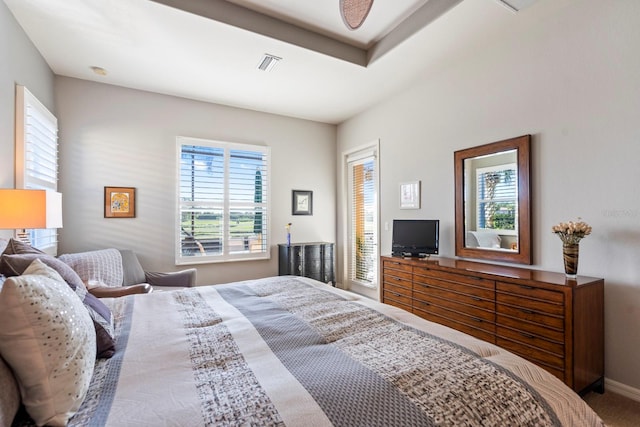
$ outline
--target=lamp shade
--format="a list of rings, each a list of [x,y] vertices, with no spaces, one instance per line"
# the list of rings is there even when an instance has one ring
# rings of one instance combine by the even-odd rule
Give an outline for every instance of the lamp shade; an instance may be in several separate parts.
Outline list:
[[[6,189],[0,189],[0,229],[29,229],[62,228],[62,194],[54,191],[48,190]]]

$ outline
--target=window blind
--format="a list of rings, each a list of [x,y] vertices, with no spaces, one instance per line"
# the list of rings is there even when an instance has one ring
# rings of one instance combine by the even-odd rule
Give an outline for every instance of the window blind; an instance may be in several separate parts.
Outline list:
[[[16,188],[33,189],[47,189],[57,191],[58,175],[58,135],[57,118],[32,94],[23,86],[17,84],[16,91]],[[36,229],[28,231],[32,246],[53,254],[57,253],[58,234],[57,229]]]
[[[180,137],[179,142],[180,163],[179,180],[179,215],[177,251],[176,259],[178,263],[208,262],[268,258],[269,218],[269,147],[202,140]]]
[[[498,167],[480,168],[477,171],[477,225],[479,229],[510,230],[516,230],[516,217],[518,196],[517,189],[517,177],[515,164],[511,164]]]

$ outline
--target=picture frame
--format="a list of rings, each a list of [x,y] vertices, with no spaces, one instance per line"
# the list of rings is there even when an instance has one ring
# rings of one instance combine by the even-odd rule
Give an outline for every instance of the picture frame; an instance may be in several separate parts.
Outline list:
[[[412,181],[410,182],[405,182],[400,184],[400,209],[420,209],[421,202],[420,198],[421,188],[420,181]]]
[[[292,215],[313,215],[313,192],[305,190],[292,190]]]
[[[136,214],[135,209],[135,195],[136,191],[135,187],[116,187],[104,186],[104,218],[135,218]]]

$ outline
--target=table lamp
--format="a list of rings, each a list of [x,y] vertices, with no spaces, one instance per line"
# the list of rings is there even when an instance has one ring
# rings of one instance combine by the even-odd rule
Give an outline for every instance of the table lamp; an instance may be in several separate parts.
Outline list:
[[[15,229],[17,239],[30,244],[28,235],[26,229],[62,228],[62,194],[51,190],[15,189],[0,189],[0,229]]]

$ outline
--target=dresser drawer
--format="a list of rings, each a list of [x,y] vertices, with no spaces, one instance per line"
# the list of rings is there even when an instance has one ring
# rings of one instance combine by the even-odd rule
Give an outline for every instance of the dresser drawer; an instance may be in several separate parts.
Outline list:
[[[488,310],[495,310],[493,292],[484,289],[476,288],[460,284],[454,284],[443,282],[439,282],[434,280],[433,283],[424,283],[414,281],[413,290],[414,288],[414,297],[418,299],[423,298],[424,295],[434,295],[441,298],[463,303]],[[450,285],[448,288],[444,285]]]
[[[508,305],[513,307],[540,313],[554,315],[561,317],[564,316],[565,311],[564,302],[564,294],[561,292],[521,285],[498,282],[496,285],[496,303]]]
[[[532,286],[501,282],[496,282],[496,290],[498,293],[509,294],[537,300],[544,301],[561,305],[564,303],[564,295],[562,292],[539,288]]]
[[[399,292],[385,288],[383,295],[383,302],[389,304],[394,305],[407,310],[407,311],[411,311],[412,303],[412,299],[410,295],[409,296],[402,292]]]
[[[410,278],[397,277],[397,276],[385,274],[384,279],[384,287],[386,289],[388,285],[392,285],[398,287],[406,288],[408,293],[411,294],[412,288],[412,283]]]
[[[459,311],[451,307],[437,303],[442,301],[433,300],[437,302],[423,301],[414,299],[413,304],[414,310],[417,309],[423,312],[431,313],[446,319],[478,329],[484,330],[493,334],[495,333],[495,324],[492,314],[478,310],[478,313],[473,313],[470,311]]]
[[[499,316],[512,318],[515,321],[527,322],[532,323],[540,327],[551,328],[557,331],[563,332],[565,327],[565,319],[563,315],[552,315],[542,312],[537,312],[529,308],[526,308],[522,306],[511,306],[498,303],[496,306],[496,310]]]
[[[555,369],[559,371],[564,371],[564,355],[560,355],[544,351],[539,348],[529,346],[521,342],[506,338],[500,334],[499,327],[496,336],[496,344],[501,347],[537,364]],[[564,379],[564,374],[558,378]]]
[[[414,267],[413,271],[415,280],[422,281],[423,278],[430,279],[435,279],[455,283],[466,284],[475,287],[484,288],[493,291],[495,288],[495,281],[484,279],[474,276],[470,276],[435,270],[423,267]]]
[[[440,314],[429,310],[425,310],[414,303],[413,313],[427,320],[441,324],[468,334],[475,337],[491,343],[495,343],[494,325],[482,324],[485,328],[481,328],[477,323],[472,325],[459,321],[462,319],[452,319],[449,317],[440,315]]]
[[[383,266],[383,273],[385,280],[389,277],[400,278],[405,279],[411,283],[412,279],[412,273],[410,268],[408,269],[397,268],[396,269],[397,265],[390,263],[385,262]],[[403,268],[405,266],[399,265]]]
[[[403,271],[407,272],[411,274],[412,272],[412,266],[408,264],[397,261],[391,260],[384,260],[383,263],[383,268],[387,271],[394,270]]]
[[[563,358],[565,353],[564,348],[564,342],[549,339],[524,330],[519,328],[518,329],[506,327],[501,323],[497,323],[496,330],[496,334],[500,337],[509,339],[537,349],[542,349]]]
[[[495,311],[481,308],[476,306],[467,304],[450,299],[442,299],[435,295],[421,295],[417,296],[414,292],[414,305],[424,304],[424,307],[428,307],[428,305],[432,305],[444,308],[460,314],[468,316],[472,318],[484,320],[495,324]]]

